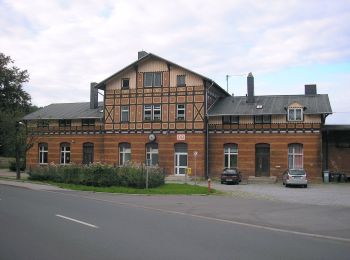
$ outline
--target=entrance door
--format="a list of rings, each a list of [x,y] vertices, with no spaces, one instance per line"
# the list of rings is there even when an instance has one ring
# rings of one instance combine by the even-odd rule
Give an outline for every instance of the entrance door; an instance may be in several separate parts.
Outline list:
[[[263,177],[270,176],[270,145],[268,144],[257,144],[256,147],[256,153],[255,157],[256,157],[255,163],[256,165],[255,176],[258,177]]]
[[[175,144],[175,156],[174,160],[175,168],[175,175],[185,175],[187,167],[188,167],[188,159],[187,144],[182,144]]]

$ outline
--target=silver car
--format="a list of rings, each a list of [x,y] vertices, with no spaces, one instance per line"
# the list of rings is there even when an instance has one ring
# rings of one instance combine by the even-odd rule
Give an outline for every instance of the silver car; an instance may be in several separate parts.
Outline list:
[[[282,176],[283,185],[284,185],[287,187],[291,185],[300,185],[306,188],[307,188],[308,183],[306,171],[303,169],[289,169],[285,171]]]

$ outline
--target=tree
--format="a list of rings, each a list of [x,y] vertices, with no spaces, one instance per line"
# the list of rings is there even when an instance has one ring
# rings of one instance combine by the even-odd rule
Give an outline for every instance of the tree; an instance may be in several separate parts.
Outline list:
[[[16,158],[17,178],[20,178],[19,165],[21,156],[26,150],[26,143],[25,128],[19,123],[23,116],[29,112],[33,108],[31,105],[31,98],[29,94],[23,90],[23,84],[29,81],[29,75],[27,70],[21,70],[12,64],[15,62],[9,57],[0,52],[0,155],[9,156],[15,156]]]

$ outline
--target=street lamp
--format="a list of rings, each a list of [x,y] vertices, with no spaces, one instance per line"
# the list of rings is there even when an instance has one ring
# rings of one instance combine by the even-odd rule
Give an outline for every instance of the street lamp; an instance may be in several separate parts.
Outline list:
[[[19,131],[21,126],[25,125],[24,123],[20,121],[16,121],[15,132],[15,144],[16,162],[16,179],[20,179],[21,175],[20,177],[20,144]]]

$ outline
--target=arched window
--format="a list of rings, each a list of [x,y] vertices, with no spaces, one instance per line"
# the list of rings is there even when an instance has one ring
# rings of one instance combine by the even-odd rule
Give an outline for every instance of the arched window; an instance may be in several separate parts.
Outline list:
[[[131,147],[130,143],[120,143],[119,146],[119,164],[122,165],[126,165],[130,160],[131,162]]]
[[[175,174],[178,175],[184,175],[188,166],[188,148],[186,143],[178,143],[174,145],[175,151],[175,159],[174,157],[175,163]]]
[[[295,144],[289,144],[288,147],[288,168],[291,169],[302,169],[303,167],[303,144],[293,143]]]
[[[39,143],[38,148],[39,146],[39,164],[47,164],[48,162],[48,144],[46,143]]]
[[[94,144],[89,142],[83,144],[83,164],[87,164],[88,165],[94,162]]]
[[[61,153],[60,154],[60,163],[63,164],[69,164],[70,162],[70,144],[68,143],[61,143],[60,148]]]
[[[237,168],[238,158],[238,145],[236,144],[225,144],[224,147],[224,167],[227,168]]]
[[[146,145],[146,165],[157,165],[158,163],[158,144],[156,143],[149,143],[147,144]]]

